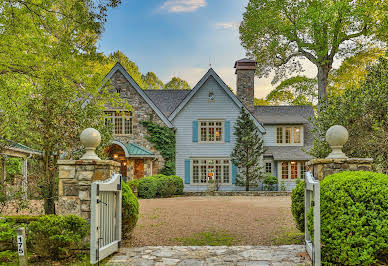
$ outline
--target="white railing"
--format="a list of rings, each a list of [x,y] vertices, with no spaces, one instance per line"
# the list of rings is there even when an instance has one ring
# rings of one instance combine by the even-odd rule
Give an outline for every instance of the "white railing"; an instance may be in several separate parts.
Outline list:
[[[320,218],[320,184],[318,180],[315,180],[310,171],[306,172],[305,185],[305,239],[306,250],[312,260],[314,266],[321,266],[321,232],[320,225],[321,227]],[[313,208],[314,223],[313,232],[313,240],[312,242],[311,237],[307,227],[307,216],[309,211],[311,207]],[[314,205],[312,206],[312,201]]]
[[[105,181],[97,181],[92,183],[91,190],[91,220],[90,243],[90,263],[95,264],[118,250],[121,242],[121,213],[122,203],[121,180],[121,175],[115,173],[111,178]]]

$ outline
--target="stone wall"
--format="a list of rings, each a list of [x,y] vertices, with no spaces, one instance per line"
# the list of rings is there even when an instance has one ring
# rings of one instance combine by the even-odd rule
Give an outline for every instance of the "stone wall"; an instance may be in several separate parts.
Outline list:
[[[311,171],[314,177],[319,180],[323,180],[327,176],[336,173],[344,171],[372,171],[372,167],[373,159],[367,158],[355,158],[333,159],[329,159],[313,159],[307,162],[307,167],[309,171]]]
[[[255,70],[238,69],[236,70],[237,76],[237,95],[238,97],[241,101],[248,109],[248,110],[253,111],[254,109],[254,82]]]
[[[58,160],[59,174],[58,195],[59,197],[56,208],[57,215],[65,215],[72,214],[77,215],[89,221],[91,212],[90,207],[91,193],[91,183],[98,180],[105,180],[110,178],[115,173],[120,173],[120,163],[109,160],[101,160],[97,161],[91,160]]]

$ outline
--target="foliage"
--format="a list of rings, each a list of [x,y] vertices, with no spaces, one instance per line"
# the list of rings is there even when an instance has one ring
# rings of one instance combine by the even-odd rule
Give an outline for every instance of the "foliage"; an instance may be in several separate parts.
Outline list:
[[[169,176],[156,176],[157,184],[157,189],[156,196],[159,197],[170,197],[176,194],[176,190],[174,179]]]
[[[348,129],[349,135],[349,139],[344,146],[343,150],[349,157],[358,158],[372,157],[374,160],[375,167],[380,171],[388,168],[388,128],[388,95],[387,91],[388,83],[388,60],[385,58],[380,58],[377,63],[368,69],[368,74],[364,82],[357,88],[350,90],[346,90],[341,94],[329,97],[327,105],[323,106],[318,116],[313,120],[314,124],[313,135],[314,133],[314,144],[310,152],[314,156],[318,158],[324,158],[329,154],[330,150],[328,144],[324,141],[327,129],[332,126],[338,124],[342,125]]]
[[[28,241],[31,245],[33,250],[42,257],[48,257],[54,260],[58,260],[71,255],[73,249],[81,248],[83,239],[88,235],[89,225],[86,221],[79,217],[74,215],[60,216],[50,215],[46,215],[41,217],[36,221],[31,222],[28,227],[29,233]]]
[[[134,192],[138,190],[139,184],[139,180],[137,179],[133,179],[135,180],[128,181],[128,184],[132,191]]]
[[[7,222],[17,224],[28,224],[34,221],[37,221],[41,216],[36,216],[20,215],[16,215],[14,216],[4,216],[4,218]]]
[[[384,1],[343,1],[323,0],[319,1],[269,0],[250,0],[246,8],[240,28],[240,38],[243,46],[247,51],[249,56],[256,58],[257,63],[257,73],[260,77],[269,75],[275,69],[274,83],[293,72],[301,72],[302,68],[299,59],[307,59],[317,67],[318,72],[317,76],[320,102],[327,96],[328,78],[335,56],[345,58],[379,44],[379,40],[386,41],[387,35],[386,27],[387,21],[385,13],[386,8]]]
[[[159,125],[151,121],[152,119],[148,121],[141,121],[141,124],[147,129],[147,133],[146,139],[154,145],[156,149],[160,152],[165,162],[163,167],[160,171],[161,174],[168,175],[175,175],[175,135],[172,129],[168,128],[169,127]]]
[[[178,77],[173,77],[169,82],[165,84],[165,89],[168,90],[190,90],[191,88],[188,83],[184,80],[183,80]]]
[[[0,242],[4,243],[12,243],[14,238],[16,237],[15,227],[14,223],[6,221],[5,219],[0,219]]]
[[[146,75],[142,75],[142,80],[144,85],[144,89],[163,89],[164,85],[162,81],[157,77],[155,73],[151,72],[147,72],[147,74]]]
[[[245,183],[246,191],[249,191],[250,182],[251,183],[259,179],[262,167],[260,163],[261,157],[264,153],[263,144],[263,140],[259,135],[258,128],[250,117],[249,113],[244,110],[244,108],[241,108],[240,116],[236,122],[234,134],[236,137],[236,143],[231,155],[234,164],[239,168],[239,172],[238,176],[239,182]]]
[[[193,237],[189,237],[177,238],[176,240],[183,243],[183,245],[188,246],[230,246],[234,244],[235,240],[233,236],[225,232],[216,232],[210,231],[212,232],[203,232],[194,234]]]
[[[291,198],[292,202],[291,204],[291,208],[292,214],[296,223],[297,228],[302,232],[304,232],[305,228],[304,212],[305,210],[304,206],[305,202],[304,203],[305,180],[301,180],[292,191]]]
[[[266,106],[270,105],[270,102],[263,98],[254,98],[254,105],[257,106]]]
[[[274,176],[268,175],[270,176],[265,177],[263,181],[265,191],[266,190],[270,190],[270,191],[274,190],[275,185],[278,184],[278,179]]]
[[[0,263],[6,263],[7,266],[8,264],[9,263],[14,262],[16,263],[18,256],[18,255],[17,251],[5,250],[0,252]]]
[[[125,237],[130,235],[137,223],[139,215],[139,205],[138,201],[136,197],[133,193],[128,183],[122,182],[122,228],[123,236]]]
[[[150,176],[148,177],[144,177],[140,179],[139,180],[138,195],[140,198],[144,198],[148,199],[153,198],[156,196],[157,188],[157,181],[155,177]]]
[[[321,183],[321,227],[322,259],[324,263],[329,263],[345,265],[370,265],[375,264],[378,257],[386,255],[388,247],[388,175],[377,173],[362,171],[355,172],[343,172],[327,176]],[[310,232],[312,228],[312,209],[310,209],[308,220],[308,226]]]
[[[175,175],[172,175],[168,177],[171,178],[173,180],[176,190],[175,194],[178,195],[184,194],[183,193],[184,189],[184,185],[183,180],[181,177]]]
[[[283,179],[280,183],[280,190],[282,191],[286,191],[285,181]]]

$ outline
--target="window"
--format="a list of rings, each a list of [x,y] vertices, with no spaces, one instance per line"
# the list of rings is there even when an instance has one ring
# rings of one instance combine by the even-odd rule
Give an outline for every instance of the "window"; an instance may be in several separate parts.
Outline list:
[[[272,173],[272,163],[270,162],[266,162],[265,165],[265,173],[273,174]]]
[[[293,179],[302,178],[303,180],[306,171],[305,162],[306,161],[285,161],[281,162],[281,178],[284,179]]]
[[[206,184],[210,180],[214,180],[226,184],[230,183],[231,179],[230,174],[231,173],[230,168],[230,159],[192,159],[192,184]]]
[[[199,130],[200,136],[200,141],[203,142],[223,142],[223,133],[224,121],[220,121],[214,120],[216,121],[199,121],[200,126]]]
[[[302,126],[280,126],[276,128],[276,143],[279,144],[287,144],[285,145],[294,144],[301,144],[303,141],[301,131],[302,133]]]
[[[127,135],[132,134],[132,112],[124,111],[126,112],[116,111],[106,111],[105,114],[106,114],[105,123],[108,127],[108,125],[112,126],[114,135]]]
[[[121,93],[121,89],[119,88],[114,89],[116,90],[116,93],[120,94]]]

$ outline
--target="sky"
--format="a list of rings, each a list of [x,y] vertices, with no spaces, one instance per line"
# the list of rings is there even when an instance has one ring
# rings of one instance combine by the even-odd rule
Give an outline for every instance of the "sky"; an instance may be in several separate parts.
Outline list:
[[[236,84],[236,79],[233,66],[235,61],[245,57],[245,52],[240,43],[238,28],[242,18],[248,0],[123,0],[122,5],[110,11],[103,35],[98,44],[99,50],[107,54],[119,50],[123,52],[134,62],[138,65],[141,73],[153,72],[166,84],[174,75],[186,80],[192,88],[207,71],[210,65],[226,83],[235,90]],[[265,97],[274,87],[271,83],[271,78],[255,78],[255,97]],[[310,64],[306,64],[308,76],[315,76],[315,70]]]

